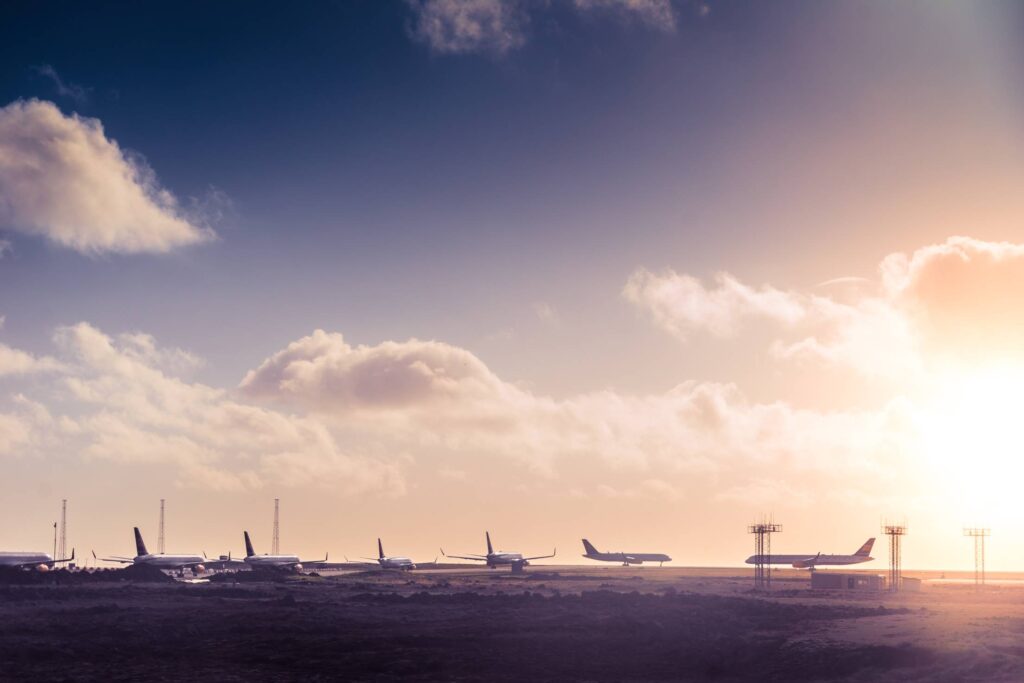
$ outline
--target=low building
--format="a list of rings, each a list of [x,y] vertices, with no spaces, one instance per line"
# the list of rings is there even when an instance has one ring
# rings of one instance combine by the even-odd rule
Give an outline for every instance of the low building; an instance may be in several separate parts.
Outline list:
[[[918,578],[902,577],[901,582],[901,591],[918,592],[922,589],[922,580]]]
[[[818,570],[811,573],[811,589],[839,590],[883,591],[886,587],[886,578],[882,575],[859,573],[849,573]]]

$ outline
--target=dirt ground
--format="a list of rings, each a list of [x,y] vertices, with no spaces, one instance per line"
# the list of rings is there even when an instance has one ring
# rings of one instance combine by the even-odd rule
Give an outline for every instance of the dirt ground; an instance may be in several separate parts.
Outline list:
[[[992,586],[978,593],[970,585],[927,582],[921,593],[854,595],[810,590],[806,573],[779,572],[770,595],[752,593],[749,574],[741,570],[533,567],[520,576],[501,571],[352,572],[320,577],[292,577],[276,581],[235,581],[226,576],[207,583],[59,580],[27,585],[0,585],[0,680],[75,681],[195,680],[200,677],[223,681],[435,680],[740,681],[1024,681],[1024,586]]]

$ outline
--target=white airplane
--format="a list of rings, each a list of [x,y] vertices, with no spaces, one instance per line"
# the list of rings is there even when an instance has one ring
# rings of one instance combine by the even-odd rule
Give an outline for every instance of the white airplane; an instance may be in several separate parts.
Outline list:
[[[624,566],[628,566],[632,564],[641,564],[644,562],[657,562],[662,563],[673,559],[666,554],[652,553],[603,552],[599,552],[587,539],[581,539],[586,551],[583,557],[594,560],[613,562],[621,562]]]
[[[413,562],[410,558],[401,556],[385,556],[383,549],[381,539],[378,537],[378,558],[373,558],[363,557],[362,559],[377,563],[383,569],[394,569],[408,571],[417,569],[417,563]],[[420,566],[427,565],[436,565],[436,559],[430,563],[420,563]]]
[[[147,550],[138,527],[134,527],[134,531],[137,555],[131,558],[116,556],[96,559],[108,562],[116,562],[124,564],[145,565],[162,569],[179,570],[190,569],[194,574],[203,573],[210,562],[204,555],[156,553],[150,554]]]
[[[14,551],[0,552],[0,567],[24,569],[33,569],[42,572],[51,571],[56,564],[73,561],[75,557],[74,548],[70,557],[56,560],[49,554],[41,552],[21,551]]]
[[[243,530],[246,554],[243,562],[253,569],[286,569],[298,572],[302,571],[304,565],[314,565],[326,563],[328,559],[326,554],[324,560],[311,560],[303,561],[294,555],[275,555],[265,554],[259,555],[255,554],[248,532]]]
[[[771,564],[790,565],[795,568],[804,568],[812,570],[821,565],[849,565],[867,562],[875,559],[869,555],[876,538],[869,538],[853,555],[825,555],[821,553],[800,555],[769,555],[763,556],[753,555],[746,560],[746,564],[757,564],[759,560],[765,564]]]
[[[488,553],[484,556],[478,555],[446,555],[442,547],[441,554],[446,557],[485,562],[489,568],[493,569],[501,565],[510,565],[514,571],[518,571],[529,564],[530,560],[550,558],[556,556],[557,548],[551,555],[528,557],[523,557],[521,553],[515,552],[499,551],[495,552],[489,536],[489,532],[485,532]]]

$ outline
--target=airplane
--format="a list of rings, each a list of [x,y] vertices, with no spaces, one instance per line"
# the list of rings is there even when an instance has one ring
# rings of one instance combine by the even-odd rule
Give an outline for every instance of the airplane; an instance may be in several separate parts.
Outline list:
[[[641,564],[644,562],[657,562],[662,563],[673,559],[667,555],[656,553],[637,553],[615,552],[600,552],[586,539],[581,539],[586,551],[583,557],[594,560],[612,562],[621,562],[624,566],[628,566],[632,564]]]
[[[101,558],[97,558],[93,551],[94,558],[102,561],[126,564],[145,565],[162,569],[179,570],[190,569],[195,574],[204,572],[207,564],[221,563],[217,560],[212,563],[203,555],[157,553],[153,554],[149,553],[145,545],[138,527],[134,527],[134,531],[137,554],[134,558],[130,558],[117,556]]]
[[[523,557],[521,553],[501,551],[494,551],[488,532],[485,532],[488,553],[484,556],[478,555],[446,555],[442,547],[441,552],[442,556],[451,558],[485,562],[489,568],[493,569],[500,565],[510,565],[513,571],[521,571],[523,567],[528,566],[530,560],[550,558],[556,556],[556,548],[551,555],[528,557]]]
[[[380,538],[378,538],[378,548],[379,554],[377,558],[360,558],[362,559],[377,563],[383,569],[396,569],[405,571],[409,571],[417,569],[417,564],[407,557],[397,556],[385,556]],[[419,567],[430,564],[436,565],[436,559],[430,563],[420,563]]]
[[[762,556],[754,555],[745,560],[747,564],[757,564],[759,559],[763,564],[788,564],[795,568],[813,570],[820,565],[849,565],[867,562],[876,558],[869,556],[876,538],[869,538],[853,555],[824,555],[820,552],[815,555],[810,554],[802,555],[773,555]]]
[[[56,560],[49,554],[41,552],[31,552],[13,551],[0,552],[0,567],[24,569],[34,569],[41,572],[51,571],[56,564],[70,562],[76,558],[74,548],[70,557]]]
[[[303,561],[294,555],[275,555],[265,554],[259,555],[255,554],[248,532],[243,530],[246,553],[243,562],[253,569],[285,569],[298,572],[302,571],[304,565],[319,565],[327,562],[328,558],[326,552],[324,560],[311,560]]]

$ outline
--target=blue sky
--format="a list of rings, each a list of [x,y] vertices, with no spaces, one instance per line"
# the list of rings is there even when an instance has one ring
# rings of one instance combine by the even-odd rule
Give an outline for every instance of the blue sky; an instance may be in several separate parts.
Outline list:
[[[465,351],[484,365],[467,396],[499,377],[502,399],[529,412],[552,410],[588,425],[551,427],[562,437],[631,415],[628,426],[610,427],[626,451],[688,450],[620,406],[637,397],[663,397],[688,381],[737,386],[743,399],[720,395],[721,404],[812,411],[842,443],[833,410],[863,416],[911,393],[904,378],[851,371],[845,355],[886,348],[894,321],[916,320],[883,284],[878,266],[889,253],[920,254],[958,234],[989,244],[1022,243],[1020,182],[1024,168],[1022,44],[1024,12],[1018,4],[756,3],[653,0],[478,0],[257,5],[230,2],[148,6],[16,3],[0,10],[0,105],[36,99],[59,109],[24,113],[74,128],[89,119],[177,200],[171,213],[207,237],[167,247],[67,247],[31,206],[0,225],[0,342],[37,360],[53,357],[66,369],[0,374],[10,397],[26,396],[70,420],[124,414],[125,407],[77,405],[67,382],[98,375],[67,360],[96,340],[83,332],[61,349],[54,330],[83,322],[109,336],[132,359],[142,352],[117,335],[144,332],[163,350],[181,350],[197,361],[161,371],[239,402],[322,423],[344,453],[357,453],[408,478],[420,468],[450,471],[449,482],[475,483],[466,459],[490,448],[470,427],[449,463],[423,425],[428,405],[372,419],[401,419],[407,432],[400,443],[351,430],[369,409],[265,388],[244,397],[238,383],[275,354],[320,328],[385,356],[415,337]],[[501,460],[520,487],[546,486],[554,510],[596,496],[626,505],[648,488],[660,495],[659,514],[697,503],[686,465],[655,458],[615,486],[619,463],[576,487],[572,479],[587,460],[573,451],[564,467],[550,467],[553,451],[575,449],[524,428],[525,470]],[[113,457],[94,421],[68,437],[77,467],[129,482],[157,482],[179,471],[175,458]],[[875,317],[834,337],[834,303]],[[719,489],[751,492],[750,483],[727,468],[713,475],[693,465]],[[783,492],[822,483],[805,472],[780,473],[771,484]],[[401,358],[433,357],[442,366],[463,357],[448,349],[409,347]],[[266,470],[237,494],[261,501],[277,482]],[[713,460],[745,446],[708,439],[692,458]],[[855,293],[818,288],[822,282],[851,276],[865,279]],[[26,479],[49,477],[42,459],[18,461]],[[197,499],[204,494],[191,473],[175,485]],[[458,495],[436,482],[406,496]],[[26,438],[9,449],[22,453],[56,447]],[[640,270],[662,278],[623,294]],[[724,270],[750,291],[714,284]],[[350,358],[334,337],[323,357]],[[822,365],[787,361],[811,348]],[[140,484],[140,499],[152,499],[156,484]],[[8,149],[26,159],[30,139]],[[80,200],[104,205],[102,192]],[[102,211],[89,228],[104,231]]]

